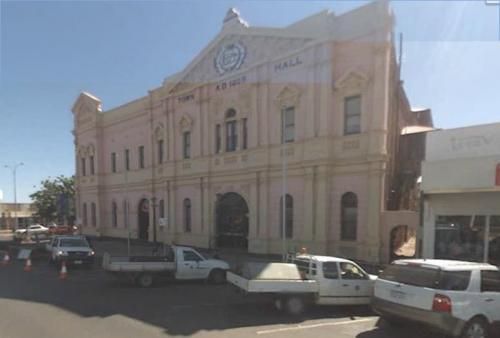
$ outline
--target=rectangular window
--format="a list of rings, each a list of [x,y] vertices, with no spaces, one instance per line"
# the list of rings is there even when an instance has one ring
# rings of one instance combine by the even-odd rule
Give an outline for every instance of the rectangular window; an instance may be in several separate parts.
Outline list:
[[[346,135],[359,134],[361,131],[361,96],[357,95],[358,96],[354,96],[348,97],[344,99],[344,134]]]
[[[139,146],[138,150],[139,152],[139,168],[142,169],[145,167],[145,159],[144,146]]]
[[[229,152],[235,151],[237,148],[237,122],[235,121],[228,121],[230,122],[226,122],[226,151]]]
[[[187,131],[183,133],[183,158],[185,159],[189,159],[191,156],[191,133],[188,131]]]
[[[282,138],[281,140],[283,144],[284,143],[294,142],[295,138],[295,107],[288,107],[283,109],[282,110],[281,122]]]
[[[248,145],[248,135],[247,118],[244,118],[242,121],[242,149],[247,149]]]
[[[339,279],[338,265],[337,262],[324,262],[323,265],[323,274],[324,278],[329,279]]]
[[[222,125],[218,124],[216,126],[216,136],[215,134],[216,140],[215,138],[216,146],[216,153],[220,153],[222,149],[222,139],[221,130],[221,126]]]
[[[126,149],[125,152],[125,170],[128,171],[130,170],[130,153],[129,149]]]
[[[86,176],[86,160],[85,158],[81,158],[81,176]]]
[[[116,154],[114,151],[111,155],[111,168],[113,173],[116,173],[117,170],[116,165]]]
[[[93,203],[91,205],[91,222],[93,227],[96,227],[97,225],[97,220],[96,209],[96,205],[97,204]]]
[[[158,162],[159,164],[163,163],[164,155],[164,140],[159,140],[158,143]]]
[[[482,271],[481,272],[481,292],[495,292],[500,293],[500,271],[488,271],[484,270]]]
[[[89,158],[90,164],[90,174],[91,176],[95,174],[95,167],[94,156],[90,156]]]
[[[159,216],[160,218],[164,218],[165,216],[165,204],[163,199],[162,198],[159,202]]]

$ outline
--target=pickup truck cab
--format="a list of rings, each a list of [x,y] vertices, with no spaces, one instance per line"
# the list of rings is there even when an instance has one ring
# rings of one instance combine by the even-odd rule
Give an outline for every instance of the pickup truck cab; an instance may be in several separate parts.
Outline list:
[[[94,251],[84,236],[54,236],[50,242],[46,244],[46,250],[50,252],[49,263],[56,264],[56,266],[60,266],[63,261],[67,264],[76,265],[84,265],[89,266],[93,264],[95,257],[95,253]]]
[[[224,283],[226,276],[226,271],[229,270],[229,264],[221,260],[217,259],[206,258],[196,250],[192,248],[183,246],[172,246],[165,249],[161,255],[155,256],[131,256],[113,257],[107,253],[104,254],[103,261],[103,269],[112,274],[119,277],[122,276],[127,278],[142,287],[150,287],[153,283],[155,278],[160,277],[172,278],[178,280],[208,280],[214,283]]]
[[[288,263],[248,263],[242,269],[240,274],[229,272],[227,277],[229,282],[248,294],[256,293],[269,295],[274,301],[277,308],[293,315],[300,315],[309,304],[323,305],[369,305],[373,294],[373,287],[376,277],[368,274],[356,263],[346,259],[334,257],[310,255],[303,254],[291,258]]]

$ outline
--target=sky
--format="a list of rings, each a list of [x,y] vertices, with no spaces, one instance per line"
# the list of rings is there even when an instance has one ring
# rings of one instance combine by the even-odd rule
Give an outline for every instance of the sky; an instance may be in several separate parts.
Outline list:
[[[242,17],[252,26],[285,26],[324,9],[340,14],[363,5],[368,1],[280,1],[171,0],[167,1],[0,1],[0,185],[4,202],[13,201],[12,172],[3,166],[24,162],[17,170],[17,201],[30,202],[29,195],[36,190],[43,179],[60,175],[71,176],[74,172],[73,117],[70,109],[80,91],[88,91],[102,99],[104,111],[147,94],[147,90],[160,86],[164,78],[183,69],[219,32],[226,12],[231,7],[238,8]],[[395,34],[403,33],[403,74],[404,86],[413,107],[432,107],[436,127],[449,128],[500,121],[500,5],[486,5],[486,0],[466,1],[414,1],[391,1],[396,17]]]

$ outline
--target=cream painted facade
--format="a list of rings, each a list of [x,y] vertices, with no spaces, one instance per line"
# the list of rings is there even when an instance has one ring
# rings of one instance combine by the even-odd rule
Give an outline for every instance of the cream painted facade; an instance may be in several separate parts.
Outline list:
[[[293,250],[305,246],[312,252],[340,255],[373,262],[387,261],[390,227],[407,222],[418,223],[418,213],[410,211],[387,211],[387,203],[397,171],[396,159],[401,131],[406,126],[419,124],[417,115],[411,110],[399,80],[392,38],[393,16],[386,1],[378,1],[342,15],[324,11],[283,28],[249,27],[233,9],[227,13],[220,32],[184,70],[168,78],[145,96],[116,108],[104,111],[99,98],[83,92],[73,105],[78,215],[85,233],[121,237],[127,237],[127,221],[133,237],[145,237],[153,241],[155,230],[158,241],[215,248],[219,234],[217,205],[229,193],[235,193],[244,199],[247,209],[243,219],[230,221],[248,223],[248,251],[255,253],[280,253],[282,249],[280,203],[283,186],[283,155],[286,162],[286,189],[294,203],[286,219],[293,219],[293,234],[287,241],[287,250]],[[346,101],[356,96],[361,102],[358,133],[356,117],[346,122]],[[282,116],[287,109],[293,110],[293,118],[285,121],[293,141],[282,145]],[[341,236],[341,223],[346,219],[356,226],[355,238],[347,240]],[[342,208],[342,198],[348,193],[356,197],[356,208]],[[140,225],[147,210],[150,214],[146,231]],[[130,170],[125,170],[125,149],[129,149]],[[234,140],[228,134],[238,134],[234,151],[227,151]],[[189,158],[185,158],[186,137],[189,138]],[[354,132],[346,133],[347,124],[354,125]],[[142,145],[144,168],[140,167]]]

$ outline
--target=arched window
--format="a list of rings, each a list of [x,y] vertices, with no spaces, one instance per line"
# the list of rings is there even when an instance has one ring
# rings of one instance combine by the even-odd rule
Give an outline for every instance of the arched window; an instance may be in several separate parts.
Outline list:
[[[87,204],[85,203],[83,203],[82,212],[83,213],[82,218],[82,222],[83,226],[87,226],[88,225],[87,210]]]
[[[91,208],[91,223],[93,227],[96,227],[97,225],[96,205],[94,202],[93,203],[92,201]]]
[[[357,195],[351,192],[347,192],[342,196],[341,205],[341,239],[355,241],[357,238],[357,234],[358,200]]]
[[[112,226],[116,228],[118,225],[118,219],[117,221],[118,214],[118,210],[116,202],[113,201],[112,204]]]
[[[190,231],[191,233],[191,203],[190,199],[186,198],[183,202],[184,218],[184,231],[189,233]]]
[[[293,238],[293,198],[291,195],[287,194],[285,200],[285,232],[286,238]],[[283,197],[281,197],[280,200],[280,232],[282,238],[283,236]]]
[[[226,123],[226,151],[228,152],[235,151],[237,150],[237,146],[238,138],[237,129],[236,112],[234,109],[230,108],[231,109],[228,109],[225,115]]]

